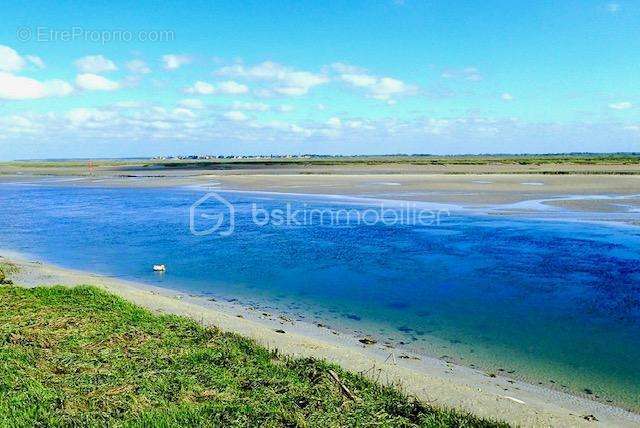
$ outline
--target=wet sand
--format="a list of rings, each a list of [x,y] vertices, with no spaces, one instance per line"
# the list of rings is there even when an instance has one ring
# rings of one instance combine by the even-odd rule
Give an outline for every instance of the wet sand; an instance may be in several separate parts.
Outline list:
[[[194,186],[209,191],[237,190],[299,194],[320,194],[354,196],[387,200],[418,201],[449,204],[466,209],[475,209],[496,214],[523,215],[532,214],[549,216],[555,209],[564,211],[560,218],[576,217],[584,220],[613,221],[636,225],[640,222],[640,175],[563,174],[559,175],[513,173],[472,173],[476,166],[465,166],[467,173],[428,173],[422,170],[417,174],[412,166],[403,166],[381,173],[381,167],[341,169],[335,167],[313,168],[309,170],[288,169],[232,170],[219,171],[182,169],[142,170],[138,168],[125,171],[107,168],[94,172],[93,176],[60,174],[52,175],[32,175],[32,170],[9,174],[0,167],[0,183],[5,182],[79,186],[156,187]],[[77,169],[70,172],[78,173]]]
[[[358,341],[363,338],[339,333],[317,325],[292,320],[278,314],[267,314],[253,308],[227,302],[215,301],[203,297],[85,272],[66,269],[32,260],[21,254],[1,250],[2,257],[15,263],[21,271],[12,277],[15,283],[26,286],[63,284],[69,286],[90,283],[158,313],[169,313],[187,316],[206,325],[215,325],[224,330],[250,337],[268,347],[291,355],[321,358],[334,362],[350,370],[360,372],[383,383],[395,385],[406,392],[432,404],[463,409],[481,416],[497,418],[521,426],[639,426],[640,416],[597,402],[500,376],[496,376],[433,358],[415,355],[378,344],[364,345]],[[584,419],[590,415],[596,416],[597,422]]]

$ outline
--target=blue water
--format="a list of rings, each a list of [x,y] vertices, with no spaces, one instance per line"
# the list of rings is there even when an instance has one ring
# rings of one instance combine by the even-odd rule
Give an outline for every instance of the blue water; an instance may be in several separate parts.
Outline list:
[[[299,318],[330,323],[333,328],[371,334],[381,341],[466,364],[579,393],[588,388],[597,398],[639,410],[640,402],[640,228],[464,215],[453,212],[437,225],[352,225],[258,226],[251,219],[252,203],[262,208],[284,208],[287,202],[295,207],[366,209],[365,205],[319,197],[296,197],[225,193],[236,209],[235,232],[229,236],[193,236],[189,229],[189,206],[204,194],[198,190],[59,187],[1,185],[0,247],[28,253],[48,262],[192,292],[231,298],[295,314]],[[168,272],[160,277],[149,268],[159,262],[168,264]],[[224,206],[210,201],[205,206],[208,212],[223,212]]]

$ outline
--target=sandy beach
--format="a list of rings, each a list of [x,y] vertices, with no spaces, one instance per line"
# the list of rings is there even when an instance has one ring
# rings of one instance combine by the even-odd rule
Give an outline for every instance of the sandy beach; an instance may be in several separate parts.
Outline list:
[[[376,166],[314,166],[303,168],[295,165],[287,167],[264,166],[260,168],[231,167],[227,169],[183,168],[101,167],[88,175],[83,167],[27,167],[15,168],[9,165],[0,166],[0,183],[75,186],[160,188],[165,187],[195,187],[205,191],[240,191],[319,195],[337,195],[399,201],[412,201],[449,204],[460,209],[500,215],[548,217],[553,218],[639,224],[640,196],[640,176],[635,165],[461,165],[431,166],[404,165]]]
[[[64,284],[70,286],[85,284],[95,285],[158,313],[171,313],[189,317],[207,325],[215,325],[224,330],[247,336],[268,347],[292,355],[322,358],[339,364],[345,368],[362,373],[383,383],[396,385],[406,392],[432,404],[460,408],[481,416],[498,418],[519,426],[637,426],[640,422],[640,416],[596,402],[500,376],[494,377],[480,371],[448,363],[438,359],[415,355],[378,345],[362,345],[358,338],[336,332],[323,327],[288,319],[277,314],[269,314],[228,302],[214,301],[200,296],[190,295],[171,290],[41,263],[22,254],[2,250],[3,261],[11,261],[21,270],[11,278],[17,285],[28,286]],[[598,421],[588,421],[590,414]]]

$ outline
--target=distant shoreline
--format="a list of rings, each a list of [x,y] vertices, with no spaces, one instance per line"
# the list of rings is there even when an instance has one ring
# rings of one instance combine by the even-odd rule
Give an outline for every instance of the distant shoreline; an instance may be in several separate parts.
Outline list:
[[[516,159],[520,161],[555,160],[591,162],[593,163],[604,160],[633,160],[640,161],[640,152],[559,152],[537,153],[473,153],[439,154],[425,153],[351,154],[304,153],[300,154],[287,153],[257,154],[182,154],[129,157],[108,157],[50,158],[16,159],[8,162],[27,162],[31,163],[48,162],[109,162],[189,161],[226,161],[249,160],[269,160],[273,161],[284,160],[294,161],[305,160],[349,160],[353,161],[362,160],[401,160],[430,159],[455,161],[473,159],[481,161],[510,160]]]
[[[443,406],[463,409],[483,417],[498,417],[514,424],[525,426],[570,426],[591,425],[581,417],[591,414],[595,415],[601,423],[632,427],[640,422],[640,415],[593,401],[502,377],[490,377],[480,371],[447,363],[436,358],[424,357],[401,359],[399,350],[393,358],[389,358],[393,351],[377,345],[361,345],[356,337],[333,333],[329,330],[305,322],[284,320],[275,315],[266,317],[249,308],[226,302],[210,301],[203,297],[190,295],[172,290],[59,267],[34,261],[23,254],[0,249],[0,256],[16,264],[20,271],[12,277],[17,284],[27,286],[63,284],[70,285],[88,284],[97,286],[154,311],[187,316],[206,324],[213,324],[225,330],[253,338],[263,345],[294,355],[319,357],[335,362],[350,370],[364,372],[384,383],[401,384],[403,390],[427,402]]]

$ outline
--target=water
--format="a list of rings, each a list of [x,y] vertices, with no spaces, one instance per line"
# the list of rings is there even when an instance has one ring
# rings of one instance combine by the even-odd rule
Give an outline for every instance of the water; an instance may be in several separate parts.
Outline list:
[[[376,338],[439,357],[579,393],[589,390],[594,397],[640,411],[640,231],[636,228],[465,215],[453,212],[438,225],[359,225],[258,226],[251,220],[252,203],[262,208],[284,208],[288,201],[295,207],[367,209],[353,201],[314,197],[309,198],[226,193],[236,210],[235,232],[230,236],[193,236],[189,229],[189,206],[203,195],[203,191],[179,189],[125,189],[1,185],[0,247],[28,253],[46,261],[72,268],[89,270],[192,292],[227,297],[291,313],[307,320],[322,320],[339,329],[370,333]],[[166,263],[169,271],[161,277],[150,270],[153,263]],[[206,210],[223,212],[224,207],[214,200],[205,203]],[[229,227],[228,216],[222,227]]]

